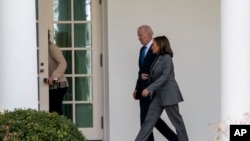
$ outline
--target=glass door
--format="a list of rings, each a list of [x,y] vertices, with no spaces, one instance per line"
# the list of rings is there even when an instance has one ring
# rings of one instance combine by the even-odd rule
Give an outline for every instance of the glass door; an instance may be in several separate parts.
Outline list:
[[[102,53],[101,26],[101,12],[99,1],[95,0],[37,0],[37,9],[38,14],[37,18],[38,36],[39,71],[44,71],[43,73],[39,72],[40,104],[40,109],[46,109],[48,104],[48,88],[43,86],[41,79],[46,76],[47,62],[42,60],[47,57],[47,50],[45,46],[47,45],[47,37],[43,32],[47,33],[48,29],[52,31],[53,35],[51,39],[61,50],[67,62],[67,68],[65,73],[70,86],[63,102],[63,114],[72,120],[83,133],[88,140],[103,140],[102,118],[103,114],[103,104],[102,71],[101,60],[100,58]],[[42,39],[46,44],[46,45],[41,43]],[[43,93],[47,92],[47,94]],[[39,37],[44,36],[46,37]]]

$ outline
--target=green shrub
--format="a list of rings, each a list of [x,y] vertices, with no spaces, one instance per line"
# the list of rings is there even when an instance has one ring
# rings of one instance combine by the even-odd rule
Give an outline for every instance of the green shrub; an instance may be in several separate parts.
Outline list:
[[[2,113],[0,113],[0,140],[5,141],[85,141],[85,137],[84,136],[78,129],[72,121],[68,119],[64,116],[60,116],[56,113],[51,113],[43,111],[39,111],[31,109],[16,109],[13,111],[6,111]]]

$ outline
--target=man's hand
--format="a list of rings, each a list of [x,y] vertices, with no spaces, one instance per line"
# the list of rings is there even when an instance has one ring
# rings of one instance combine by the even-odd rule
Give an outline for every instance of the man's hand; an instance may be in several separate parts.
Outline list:
[[[141,75],[141,79],[144,80],[150,79],[149,78],[149,74],[143,73]]]
[[[149,92],[147,89],[144,89],[142,92],[142,96],[145,97],[149,96],[150,93]]]

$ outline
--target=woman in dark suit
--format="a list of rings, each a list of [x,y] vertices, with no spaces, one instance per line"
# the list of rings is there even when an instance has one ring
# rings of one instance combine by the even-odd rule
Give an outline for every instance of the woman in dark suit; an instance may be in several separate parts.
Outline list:
[[[179,112],[179,108],[178,103],[184,101],[182,96],[178,85],[175,79],[173,60],[172,62],[173,53],[169,41],[166,36],[159,36],[154,38],[153,43],[152,49],[154,54],[157,54],[157,57],[151,68],[151,78],[153,82],[147,88],[142,91],[142,96],[145,97],[153,94],[153,100],[150,105],[145,121],[140,130],[135,140],[136,141],[146,141],[157,121],[161,115],[164,108],[171,122],[175,128],[178,137],[178,141],[188,141],[188,138],[184,122],[180,113]],[[147,74],[143,75],[144,79],[148,79],[149,76]]]

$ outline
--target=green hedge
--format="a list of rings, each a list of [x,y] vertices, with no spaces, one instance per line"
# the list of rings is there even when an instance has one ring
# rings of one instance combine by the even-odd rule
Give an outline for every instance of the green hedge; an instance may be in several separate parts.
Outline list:
[[[72,121],[68,119],[64,116],[61,116],[56,113],[51,113],[43,111],[39,111],[32,109],[16,109],[13,111],[7,111],[0,113],[0,139],[2,139],[2,141],[85,141],[85,137],[84,136],[78,129]]]

